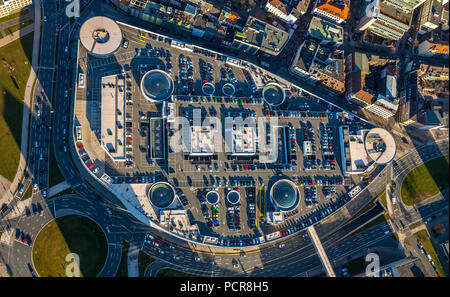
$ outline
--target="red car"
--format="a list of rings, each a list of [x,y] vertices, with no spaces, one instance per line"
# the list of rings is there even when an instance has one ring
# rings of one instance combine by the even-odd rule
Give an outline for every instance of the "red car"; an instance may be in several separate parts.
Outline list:
[[[95,165],[92,163],[88,165],[89,170],[90,169]]]
[[[81,144],[80,143],[77,147],[79,148],[77,149],[82,149],[85,147]]]
[[[126,140],[126,141],[131,142],[132,142],[132,138],[131,137],[127,137]]]

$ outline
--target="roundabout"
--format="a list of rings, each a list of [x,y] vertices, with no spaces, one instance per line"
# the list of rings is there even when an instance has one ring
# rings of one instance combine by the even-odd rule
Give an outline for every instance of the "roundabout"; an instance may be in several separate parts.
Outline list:
[[[108,248],[107,240],[105,235],[101,228],[94,222],[86,217],[78,215],[67,215],[65,216],[56,218],[43,227],[37,236],[34,243],[32,253],[32,258],[34,266],[39,276],[44,277],[66,277],[66,269],[73,261],[68,255],[75,252],[79,257],[79,261],[80,276],[85,277],[96,277],[102,269],[107,258]],[[69,257],[69,261],[66,261],[66,257]]]

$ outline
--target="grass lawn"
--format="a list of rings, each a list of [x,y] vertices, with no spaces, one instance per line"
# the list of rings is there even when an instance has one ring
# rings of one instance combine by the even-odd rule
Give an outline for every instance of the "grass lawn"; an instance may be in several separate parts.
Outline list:
[[[417,240],[421,242],[425,250],[431,257],[441,277],[445,277],[446,275],[441,263],[437,255],[430,238],[427,231],[426,230],[422,230],[417,232],[413,235],[415,236]]]
[[[401,189],[401,194],[402,200],[405,205],[411,206],[417,203],[433,196],[437,194],[441,191],[449,187],[449,156],[447,155],[429,161],[426,163],[419,166],[411,171],[404,179]]]
[[[122,244],[122,251],[121,260],[118,269],[116,273],[116,277],[128,277],[128,268],[127,264],[128,252],[130,245],[128,241],[123,241]]]
[[[0,48],[0,146],[0,174],[8,180],[12,181],[16,173],[18,167],[20,156],[20,146],[21,136],[24,92],[30,71],[33,42],[33,34],[27,34],[27,35],[5,46]]]
[[[80,259],[80,272],[83,277],[95,277],[102,269],[107,257],[108,250],[106,237],[102,230],[96,223],[85,217],[76,215],[69,215],[55,219],[45,226],[40,232],[34,243],[33,250],[33,261],[36,269],[40,276],[46,277],[66,277],[65,268],[70,263],[65,261],[66,255],[70,253],[75,253],[79,255]]]
[[[32,20],[26,20],[26,21],[13,25],[4,29],[5,34],[11,34],[35,22]]]
[[[157,277],[199,277],[201,276],[187,273],[172,269],[168,268],[164,268],[164,269],[159,270],[157,274]]]
[[[145,269],[146,269],[148,265],[152,263],[154,260],[151,256],[141,250],[138,255],[138,256],[139,276],[142,277],[144,276]]]
[[[6,22],[24,15],[28,14],[30,12],[29,8],[25,8],[20,11],[9,15],[4,17],[0,18],[0,23]]]

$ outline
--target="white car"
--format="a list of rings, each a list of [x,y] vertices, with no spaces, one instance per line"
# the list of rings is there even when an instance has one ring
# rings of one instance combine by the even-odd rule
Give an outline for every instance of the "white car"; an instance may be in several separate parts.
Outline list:
[[[283,244],[281,244],[280,243],[279,248],[284,248],[285,246],[284,242]]]
[[[194,257],[194,260],[197,262],[201,261],[200,260],[200,258],[198,257]]]

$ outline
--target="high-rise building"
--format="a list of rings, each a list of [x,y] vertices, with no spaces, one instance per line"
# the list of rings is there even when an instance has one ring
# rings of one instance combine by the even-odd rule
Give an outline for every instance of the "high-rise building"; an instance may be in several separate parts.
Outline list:
[[[18,10],[31,4],[32,4],[32,0],[0,0],[0,18],[8,15]]]

